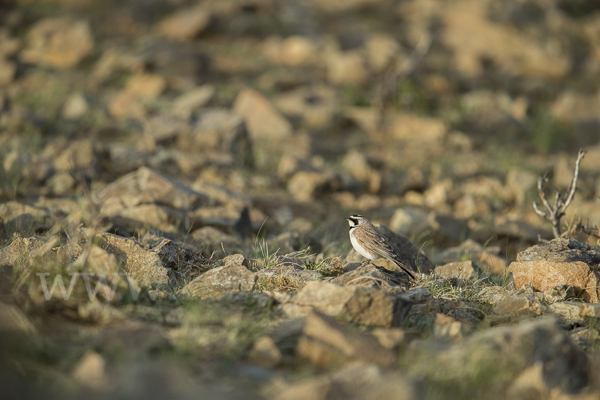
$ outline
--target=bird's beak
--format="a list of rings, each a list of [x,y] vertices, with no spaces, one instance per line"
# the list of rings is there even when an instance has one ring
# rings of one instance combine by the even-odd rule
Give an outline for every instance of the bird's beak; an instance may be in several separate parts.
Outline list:
[[[348,217],[346,217],[345,220],[350,220],[350,218]]]

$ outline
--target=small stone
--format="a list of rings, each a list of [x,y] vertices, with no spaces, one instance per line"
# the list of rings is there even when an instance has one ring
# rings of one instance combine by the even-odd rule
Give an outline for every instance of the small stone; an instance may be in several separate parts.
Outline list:
[[[82,118],[89,110],[89,105],[86,99],[83,94],[79,93],[74,93],[67,99],[63,106],[62,113],[63,118],[72,120]]]
[[[291,138],[293,130],[291,124],[278,112],[274,108],[268,100],[261,94],[249,88],[242,89],[236,98],[232,110],[242,116],[246,122],[250,135],[253,140],[259,140],[279,141]]]
[[[106,362],[104,358],[93,350],[84,355],[75,368],[73,372],[73,378],[83,384],[96,390],[108,390],[108,378],[106,375]]]
[[[384,348],[372,334],[364,332],[355,332],[350,327],[340,324],[333,318],[313,310],[306,318],[302,335],[298,343],[297,352],[299,356],[308,360],[321,369],[346,362],[352,359],[357,359],[378,364],[384,366],[390,366],[394,361],[394,357],[388,349]]]
[[[265,368],[275,368],[281,361],[283,356],[273,340],[273,339],[268,336],[264,336],[255,341],[248,355],[248,361],[249,361]]]
[[[23,61],[38,64],[47,65],[58,68],[65,69],[74,67],[78,64],[93,51],[94,43],[89,23],[84,20],[73,20],[69,18],[57,17],[59,18],[47,18],[37,22],[29,32],[28,37],[28,47],[20,53]]]
[[[462,339],[466,332],[464,324],[460,322],[449,316],[443,314],[437,313],[436,316],[434,326],[434,336],[439,339],[440,338],[447,338],[453,340],[458,340]]]
[[[211,19],[211,14],[204,5],[199,5],[197,6],[188,8],[177,11],[177,12],[161,21],[159,25],[159,31],[165,36],[171,39],[186,41],[194,39],[208,27]]]
[[[15,79],[17,70],[17,66],[14,62],[4,59],[0,57],[0,86],[5,86],[11,83]]]
[[[184,93],[173,101],[172,112],[177,115],[188,118],[193,114],[201,110],[212,98],[216,90],[213,85],[206,84],[188,91]]]
[[[327,65],[327,74],[329,82],[336,84],[348,84],[357,85],[363,83],[367,78],[368,74],[365,66],[365,62],[361,53],[357,51],[349,51],[345,52],[332,52],[326,57]]]
[[[330,171],[318,172],[300,171],[292,176],[288,183],[287,188],[291,195],[296,199],[300,201],[309,201],[323,194],[339,188],[340,183],[336,174]]]
[[[471,261],[463,261],[461,262],[454,262],[450,263],[440,266],[436,267],[433,272],[437,275],[446,278],[472,279],[478,277],[481,271],[477,265]]]
[[[214,268],[196,278],[186,285],[181,291],[185,295],[202,299],[211,298],[219,298],[226,293],[234,291],[244,291],[251,292],[254,288],[257,276],[247,269],[243,264],[237,262],[231,263],[225,266]]]

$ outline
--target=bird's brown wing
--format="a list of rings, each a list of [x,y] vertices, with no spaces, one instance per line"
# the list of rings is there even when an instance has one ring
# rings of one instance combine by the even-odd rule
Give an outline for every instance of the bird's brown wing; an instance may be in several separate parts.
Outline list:
[[[414,280],[414,276],[407,265],[401,261],[385,237],[373,226],[374,230],[367,229],[363,230],[364,237],[362,238],[366,247],[379,257],[384,258],[395,263]]]

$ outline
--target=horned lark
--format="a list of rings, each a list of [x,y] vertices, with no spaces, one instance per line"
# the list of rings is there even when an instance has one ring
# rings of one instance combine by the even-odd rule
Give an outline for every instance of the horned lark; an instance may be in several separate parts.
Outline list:
[[[362,216],[356,214],[344,219],[348,220],[350,226],[349,231],[350,240],[355,250],[364,257],[370,260],[375,260],[380,258],[384,258],[395,263],[414,280],[414,275],[411,273],[410,268],[403,263],[383,235],[369,220]]]

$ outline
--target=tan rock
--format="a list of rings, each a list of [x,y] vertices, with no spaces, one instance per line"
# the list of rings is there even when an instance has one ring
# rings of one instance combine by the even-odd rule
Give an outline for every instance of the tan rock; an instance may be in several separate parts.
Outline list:
[[[82,140],[77,140],[70,143],[64,151],[62,151],[54,161],[54,166],[57,171],[69,171],[89,168],[93,163],[95,161],[96,153],[95,143],[90,140],[84,139]]]
[[[69,18],[57,17],[59,18],[46,18],[36,23],[29,33],[28,38],[28,47],[21,52],[21,57],[24,61],[64,69],[72,68],[78,64],[93,51],[94,43],[91,30],[88,22],[84,20],[73,20]]]
[[[116,204],[125,207],[132,207],[140,204],[155,203],[168,205],[173,208],[186,210],[201,205],[206,204],[207,200],[206,196],[193,190],[179,181],[170,178],[146,167],[142,167],[137,170],[121,177],[101,190],[99,194],[100,199],[104,202],[104,207],[109,207],[109,204]]]
[[[88,351],[81,359],[76,366],[72,374],[75,380],[95,390],[106,391],[110,389],[108,385],[109,382],[106,373],[106,360],[99,354],[93,351]]]
[[[242,89],[236,98],[232,110],[242,116],[246,122],[250,135],[253,140],[273,140],[277,141],[290,138],[292,133],[292,126],[280,113],[276,111],[268,100],[261,94],[249,88]]]
[[[306,318],[302,336],[300,337],[296,351],[299,356],[308,360],[321,369],[341,364],[353,359],[357,359],[382,365],[387,367],[394,362],[394,356],[387,349],[380,345],[379,341],[370,333],[353,331],[349,326],[341,325],[333,318],[313,310]]]
[[[342,321],[373,326],[388,327],[399,323],[401,316],[396,314],[397,299],[378,290],[359,286],[343,286],[332,283],[314,281],[308,283],[292,298],[291,302],[282,305],[282,311],[291,317],[307,315],[313,308],[328,315],[340,318]]]
[[[571,67],[571,62],[566,50],[557,43],[552,46],[542,46],[534,35],[525,35],[515,27],[507,24],[500,24],[490,21],[487,12],[487,4],[476,0],[464,0],[444,8],[442,13],[445,29],[444,40],[449,47],[453,49],[457,68],[462,72],[471,76],[481,74],[483,67],[481,63],[481,58],[490,58],[502,70],[512,75],[523,76],[541,76],[551,79],[559,79],[569,72]],[[499,44],[490,48],[489,43]]]
[[[281,352],[273,341],[273,339],[268,336],[264,336],[255,341],[248,355],[248,361],[249,361],[265,368],[274,368],[281,362],[283,357]]]
[[[0,205],[0,217],[3,221],[5,234],[10,236],[14,233],[18,233],[22,236],[30,235],[36,232],[45,231],[51,229],[56,222],[56,218],[46,209],[42,207],[37,207],[14,201],[8,201]]]
[[[461,340],[468,330],[462,322],[458,321],[452,317],[437,312],[434,325],[434,337],[439,338],[447,338],[453,340]]]
[[[309,65],[313,63],[317,54],[316,46],[307,38],[300,36],[293,35],[283,39],[272,37],[266,40],[263,46],[263,53],[272,63],[295,67],[305,65]]]
[[[14,79],[16,75],[17,70],[17,66],[14,62],[4,59],[0,56],[0,86],[5,86],[11,83]]]
[[[391,128],[391,133],[393,138],[401,140],[423,142],[440,143],[448,133],[448,128],[444,121],[435,118],[425,117],[407,113],[402,113],[395,116],[393,124]]]
[[[88,102],[83,94],[79,93],[73,93],[66,101],[63,106],[62,110],[62,114],[63,118],[72,120],[81,118],[88,112],[90,107]]]
[[[336,84],[346,84],[357,85],[363,83],[367,78],[368,74],[365,65],[365,61],[362,54],[360,52],[353,50],[354,51],[340,52],[333,52],[329,53],[326,59],[327,65],[327,74],[329,82]]]
[[[172,39],[185,41],[194,39],[208,27],[211,19],[211,13],[203,4],[180,10],[169,16],[160,22],[158,28],[160,33],[167,37]]]
[[[435,268],[433,272],[437,275],[446,278],[451,278],[468,279],[477,278],[481,272],[478,266],[471,261],[462,261],[460,262],[454,262],[442,265]]]
[[[323,194],[336,189],[340,185],[338,177],[335,173],[328,171],[320,172],[304,171],[300,171],[292,176],[288,183],[287,188],[291,195],[296,199],[300,201],[309,201]]]
[[[512,262],[508,268],[513,275],[515,287],[519,288],[525,285],[531,285],[536,289],[542,291],[553,286],[560,285],[569,285],[573,287],[577,294],[582,296],[585,301],[594,303],[599,302],[598,285],[599,281],[598,274],[587,264],[581,261],[571,262],[555,262],[541,260],[537,261]]]

